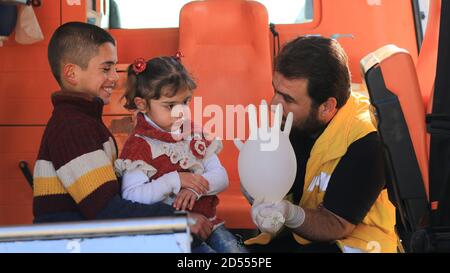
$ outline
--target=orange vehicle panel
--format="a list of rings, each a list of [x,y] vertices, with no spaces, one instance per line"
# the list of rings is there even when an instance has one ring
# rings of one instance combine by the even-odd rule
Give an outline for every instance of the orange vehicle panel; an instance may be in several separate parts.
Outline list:
[[[234,147],[233,140],[237,135],[227,137],[226,131],[230,129],[230,123],[226,118],[226,105],[232,106],[254,104],[259,104],[262,99],[270,100],[273,93],[271,81],[272,69],[269,42],[269,34],[267,26],[268,16],[265,7],[258,2],[215,0],[216,1],[191,2],[184,6],[180,14],[180,35],[179,46],[185,57],[182,61],[197,80],[198,87],[193,96],[202,97],[203,107],[210,105],[218,105],[223,114],[221,124],[225,125],[219,136],[223,138],[224,150],[218,155],[229,174],[230,185],[228,190],[220,195],[221,201],[218,208],[219,216],[225,220],[227,226],[233,228],[254,228],[250,215],[250,206],[245,198],[240,192],[240,182],[237,170],[238,150]],[[191,113],[201,110],[191,103]],[[227,20],[223,20],[218,14],[227,13]],[[204,126],[209,117],[204,117],[202,122]]]
[[[394,44],[409,51],[416,63],[418,54],[415,31],[412,1],[407,0],[393,1],[377,1],[343,0],[338,1],[332,0],[314,0],[314,22],[306,24],[285,24],[276,25],[276,29],[280,34],[280,40],[282,45],[286,42],[300,35],[319,35],[330,37],[337,34],[351,34],[355,38],[339,38],[338,40],[346,51],[349,57],[349,64],[352,75],[352,80],[358,83],[362,82],[359,70],[359,61],[367,54],[387,44]]]
[[[45,125],[52,111],[50,94],[58,88],[47,62],[47,45],[52,33],[60,24],[70,21],[86,21],[86,1],[81,0],[79,5],[69,5],[69,1],[44,1],[42,6],[34,9],[41,28],[44,34],[44,40],[31,45],[19,45],[14,40],[14,33],[0,50],[0,127],[0,184],[13,183],[8,186],[0,186],[1,198],[10,194],[17,195],[17,199],[6,197],[4,203],[0,203],[0,224],[30,223],[32,194],[28,189],[25,179],[16,166],[22,158],[34,164],[41,135],[44,127],[27,127],[31,125]],[[409,50],[415,63],[417,60],[417,49],[414,31],[414,21],[411,0],[381,1],[340,0],[314,0],[314,21],[306,24],[282,24],[275,26],[281,37],[281,44],[300,35],[308,34],[330,36],[337,34],[351,34],[355,37],[338,39],[348,54],[354,82],[361,82],[359,71],[359,61],[363,56],[381,46],[390,43]],[[226,66],[226,58],[233,55],[232,51],[216,49],[224,54],[219,59],[215,58],[221,54],[208,55],[197,47],[197,55],[188,56],[183,59],[191,70],[200,87],[193,95],[202,95],[204,106],[211,103],[220,105],[257,103],[263,98],[269,100],[271,96],[272,38],[268,30],[268,19],[265,19],[265,26],[261,26],[262,31],[255,32],[259,39],[255,46],[268,47],[267,56],[257,55],[250,57],[249,51],[243,52],[242,56],[249,59],[236,58]],[[109,31],[117,39],[119,63],[130,63],[137,57],[149,58],[161,55],[172,55],[179,49],[180,31],[177,27],[164,29],[113,29]],[[238,152],[230,140],[224,142],[224,152],[219,157],[226,167],[232,184],[229,190],[221,196],[220,214],[231,227],[253,226],[248,214],[250,207],[240,194],[238,185],[237,162]],[[120,100],[123,90],[123,81],[126,77],[121,76],[122,80],[114,92],[111,105],[105,107],[105,122],[110,129],[114,130],[120,147],[128,134],[123,130],[130,113],[124,109]],[[433,75],[429,74],[430,68],[419,59],[417,71],[427,71],[427,80],[419,80],[426,98],[430,86],[429,82]],[[248,38],[243,35],[248,27],[247,22],[252,16],[247,16],[237,28],[236,38],[243,39]],[[253,67],[268,70],[263,73],[247,74]],[[21,139],[20,134],[27,136],[27,149],[23,150]],[[223,14],[223,10],[219,10],[210,15],[213,20],[222,18],[216,14]],[[205,95],[209,90],[226,90],[219,94]],[[429,24],[434,25],[438,20],[430,14]],[[433,46],[425,36],[424,48]],[[219,71],[223,68],[236,70],[227,74]],[[190,66],[195,62],[203,62],[202,67]],[[432,0],[430,10],[438,9]],[[204,89],[205,82],[210,82],[209,88]],[[210,27],[209,22],[203,25],[206,30]],[[246,83],[249,78],[254,79],[253,83]],[[230,205],[230,210],[224,210],[225,205]],[[240,208],[236,214],[233,206]],[[212,2],[221,0],[209,0],[201,2]],[[423,53],[424,62],[428,57]],[[239,216],[242,210],[245,216]]]
[[[36,158],[44,128],[43,126],[21,126],[17,127],[1,126],[0,129],[0,218],[0,225],[21,224],[29,224],[32,220],[32,189],[21,172],[18,163],[23,160],[29,163],[29,168],[33,171],[34,162]]]
[[[396,94],[399,100],[408,129],[422,176],[426,192],[428,197],[429,191],[428,158],[428,153],[426,137],[425,110],[421,94],[418,80],[414,64],[409,54],[399,53],[382,61],[380,65],[387,88]],[[402,71],[399,78],[399,67]]]
[[[13,33],[3,47],[0,48],[0,110],[0,125],[16,124],[45,124],[51,112],[51,103],[49,99],[49,94],[53,91],[57,90],[57,85],[50,71],[47,59],[47,46],[52,33],[60,24],[60,10],[61,6],[59,1],[52,1],[55,3],[49,4],[45,4],[40,7],[33,8],[44,36],[44,40],[30,45],[22,45],[15,42]]]
[[[61,0],[61,23],[64,23],[72,21],[77,21],[86,22],[87,14],[86,15],[87,11],[86,1]]]
[[[117,42],[118,57],[119,63],[132,63],[137,58],[142,58],[149,59],[153,57],[164,55],[170,56],[175,54],[178,49],[178,28],[166,28],[164,29],[112,29],[108,31],[113,35]]]
[[[419,78],[420,87],[425,107],[425,108],[429,114],[432,109],[432,94],[434,90],[434,83],[436,74],[437,60],[439,37],[440,18],[441,0],[434,0],[430,2],[427,26],[427,30],[423,41],[416,68],[417,74]]]

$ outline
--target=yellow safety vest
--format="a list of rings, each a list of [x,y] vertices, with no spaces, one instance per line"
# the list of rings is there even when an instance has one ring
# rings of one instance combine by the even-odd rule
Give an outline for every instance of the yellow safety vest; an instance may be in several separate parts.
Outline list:
[[[310,157],[307,163],[304,187],[302,198],[300,202],[300,207],[313,209],[317,208],[323,201],[329,179],[341,159],[346,153],[349,146],[354,142],[372,132],[377,130],[371,120],[370,107],[369,100],[365,97],[356,93],[352,93],[346,104],[340,109],[324,131],[316,141],[310,153]],[[361,223],[357,225],[353,232],[343,239],[337,241],[337,244],[342,248],[346,246],[360,249],[366,252],[396,252],[397,246],[397,237],[394,230],[395,220],[395,209],[389,200],[386,189],[380,193],[380,194],[375,202]],[[301,244],[306,244],[310,242],[294,233],[295,239]]]

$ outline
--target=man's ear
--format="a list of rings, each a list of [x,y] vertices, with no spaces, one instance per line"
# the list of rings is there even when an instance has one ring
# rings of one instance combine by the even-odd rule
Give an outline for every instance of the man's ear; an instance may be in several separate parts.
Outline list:
[[[71,63],[68,63],[64,65],[62,71],[62,77],[64,81],[73,86],[77,85],[78,81],[77,72],[77,67],[76,65]]]
[[[328,99],[319,106],[319,111],[318,116],[319,114],[319,119],[324,122],[327,123],[333,118],[337,111],[337,102],[336,98],[332,97],[329,97]]]
[[[138,111],[142,112],[146,112],[148,108],[148,106],[147,101],[143,98],[139,97],[135,97],[134,100],[134,102],[136,106]]]

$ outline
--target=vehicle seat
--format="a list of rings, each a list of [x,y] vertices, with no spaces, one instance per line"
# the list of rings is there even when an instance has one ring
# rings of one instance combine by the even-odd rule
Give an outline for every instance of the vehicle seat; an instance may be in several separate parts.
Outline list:
[[[238,0],[234,1],[222,0],[210,0],[208,1],[194,1],[185,5],[180,12],[179,39],[179,49],[184,54],[183,63],[196,79],[198,87],[194,92],[194,96],[202,98],[203,109],[209,105],[219,105],[225,122],[226,106],[257,104],[263,99],[269,100],[273,93],[271,81],[272,77],[272,67],[269,38],[269,25],[267,11],[263,5],[255,1]],[[223,136],[224,147],[219,156],[220,160],[229,173],[230,186],[224,193],[220,194],[220,203],[218,209],[218,216],[224,219],[227,227],[245,229],[254,227],[250,215],[250,206],[240,191],[240,185],[237,167],[238,151],[234,146],[232,137],[226,135],[224,129]],[[234,128],[236,133],[236,124],[227,118],[224,128]],[[204,125],[211,118],[203,118]]]
[[[384,145],[390,179],[387,183],[392,183],[395,194],[395,203],[402,219],[406,231],[413,232],[419,227],[421,222],[428,211],[428,202],[427,198],[428,188],[428,153],[426,137],[425,110],[414,63],[409,53],[405,50],[393,45],[387,45],[364,57],[361,62],[362,71],[369,93],[371,102],[376,109],[379,134]]]

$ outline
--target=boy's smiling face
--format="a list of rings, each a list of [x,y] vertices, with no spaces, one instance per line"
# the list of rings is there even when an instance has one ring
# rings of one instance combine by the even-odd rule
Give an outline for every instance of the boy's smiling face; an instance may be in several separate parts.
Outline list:
[[[99,97],[103,100],[105,104],[109,103],[112,92],[119,77],[116,71],[117,57],[117,48],[111,43],[107,42],[99,46],[97,54],[89,60],[88,67],[84,70],[79,66],[75,65],[73,66],[74,78],[68,80],[71,90],[86,93]]]

